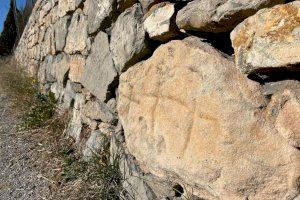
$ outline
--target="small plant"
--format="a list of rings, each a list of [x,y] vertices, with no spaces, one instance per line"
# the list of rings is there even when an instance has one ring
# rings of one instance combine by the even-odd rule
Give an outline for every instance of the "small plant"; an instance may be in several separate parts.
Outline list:
[[[65,182],[69,182],[75,180],[81,176],[87,169],[88,163],[77,158],[75,154],[74,153],[73,149],[69,148],[63,148],[63,149],[59,151],[59,153],[62,157],[63,158],[62,163],[63,170],[61,175],[64,179]]]
[[[50,92],[46,94],[44,94],[37,92],[34,96],[34,98],[32,104],[29,109],[25,114],[22,119],[22,123],[20,124],[19,129],[24,130],[36,128],[43,126],[47,120],[48,120],[54,115],[55,109],[55,99],[53,93]]]
[[[91,181],[96,183],[96,187],[93,188],[93,192],[99,199],[116,200],[121,199],[120,197],[124,191],[122,184],[124,180],[124,178],[120,170],[120,155],[116,154],[117,155],[111,155],[109,150],[110,146],[109,140],[106,138],[104,141],[102,150],[100,154],[95,154],[92,167],[95,168],[89,173],[88,178]]]

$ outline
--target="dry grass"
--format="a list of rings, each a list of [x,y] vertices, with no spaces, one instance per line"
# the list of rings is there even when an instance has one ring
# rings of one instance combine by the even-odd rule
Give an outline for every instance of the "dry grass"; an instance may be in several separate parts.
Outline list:
[[[48,193],[41,194],[44,199],[66,199],[70,200],[74,199],[102,199],[104,200],[125,199],[120,197],[124,192],[122,185],[123,178],[119,168],[119,156],[114,157],[113,162],[110,162],[109,144],[109,140],[107,140],[100,154],[95,155],[95,159],[88,163],[83,160],[80,152],[77,150],[73,140],[66,135],[65,130],[70,117],[68,113],[58,113],[51,95],[43,95],[39,93],[37,81],[34,77],[28,77],[25,72],[20,69],[11,58],[0,59],[0,83],[8,95],[11,102],[11,108],[13,112],[22,122],[18,133],[18,137],[28,138],[39,145],[41,150],[36,152],[37,161],[34,170],[40,171],[40,180],[47,182],[49,189]]]

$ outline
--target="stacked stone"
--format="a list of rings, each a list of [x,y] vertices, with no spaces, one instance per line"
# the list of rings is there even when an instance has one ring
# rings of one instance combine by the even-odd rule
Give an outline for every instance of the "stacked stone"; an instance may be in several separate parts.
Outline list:
[[[121,169],[128,179],[123,187],[131,186],[128,199],[180,199],[180,194],[171,187],[181,185],[184,190],[183,199],[190,195],[197,199],[255,199],[259,200],[276,199],[290,200],[300,198],[300,82],[300,2],[284,0],[194,0],[190,2],[171,2],[151,0],[38,0],[21,39],[15,52],[15,59],[25,66],[29,73],[37,75],[41,88],[45,92],[51,91],[64,109],[71,109],[72,115],[67,132],[78,144],[85,143],[84,155],[87,160],[101,148],[104,137],[111,138],[111,154],[122,151],[122,164]],[[233,48],[235,55],[229,55],[217,49],[219,41],[229,40],[229,33],[233,46],[223,46],[220,50]],[[85,127],[89,129],[89,138],[85,140]]]

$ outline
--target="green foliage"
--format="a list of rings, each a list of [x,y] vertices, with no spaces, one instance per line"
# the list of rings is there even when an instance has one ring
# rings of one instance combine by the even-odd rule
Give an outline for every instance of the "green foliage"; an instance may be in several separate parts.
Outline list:
[[[63,169],[62,174],[61,174],[64,179],[65,182],[69,182],[75,180],[81,176],[87,169],[88,163],[77,158],[72,149],[68,148],[63,148],[63,149],[59,151],[59,153],[62,157],[63,158],[62,165]]]
[[[12,1],[11,0],[10,8],[5,21],[4,24],[3,30],[0,37],[0,55],[13,53],[12,52],[16,39],[17,35],[17,30],[16,23],[14,17],[14,13]]]
[[[37,92],[34,96],[34,98],[32,104],[27,112],[23,117],[22,123],[20,124],[19,129],[24,130],[26,130],[41,127],[45,124],[45,122],[53,116],[55,111],[55,99],[54,94],[50,92],[46,94],[44,94]]]
[[[95,183],[96,187],[94,187],[92,191],[93,195],[97,197],[97,199],[114,200],[122,199],[121,197],[124,192],[124,188],[123,188],[122,184],[125,180],[125,178],[122,174],[120,170],[120,162],[121,156],[118,152],[115,156],[110,154],[110,142],[108,138],[105,138],[103,142],[103,146],[100,154],[94,154],[94,158],[92,163],[92,169],[90,169],[90,173],[88,175],[88,180]]]

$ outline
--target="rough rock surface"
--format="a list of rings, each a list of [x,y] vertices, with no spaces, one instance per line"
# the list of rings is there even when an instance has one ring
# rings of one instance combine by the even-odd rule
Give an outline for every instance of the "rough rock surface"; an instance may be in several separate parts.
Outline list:
[[[84,72],[82,77],[81,82],[86,88],[90,90],[92,94],[96,96],[100,101],[105,101],[107,97],[110,85],[112,84],[117,74],[109,47],[109,43],[107,34],[103,32],[99,32],[95,39],[91,49],[91,53],[86,61],[86,65],[84,69]]]
[[[86,17],[81,9],[78,9],[74,14],[71,20],[71,23],[68,30],[68,34],[66,39],[66,43],[65,52],[70,54],[82,51],[87,47],[88,32],[87,31],[87,21]]]
[[[173,3],[167,3],[163,3],[157,4],[152,7],[145,17],[144,26],[145,29],[151,38],[157,40],[166,41],[170,40],[170,38],[177,36],[179,31],[175,23],[175,4]]]
[[[107,122],[112,123],[115,121],[116,117],[115,115],[109,108],[105,103],[94,101],[88,101],[84,106],[83,110],[83,115],[84,115],[89,118],[95,120],[100,120],[104,122]]]
[[[54,31],[55,39],[55,45],[56,51],[62,51],[65,46],[67,33],[68,29],[68,22],[70,18],[69,16],[65,16],[56,22],[54,26],[55,27]]]
[[[84,158],[88,161],[95,157],[94,156],[99,154],[99,151],[100,149],[103,145],[105,137],[103,133],[100,132],[102,131],[94,130],[96,131],[92,131],[90,136],[86,144],[86,146],[83,152]]]
[[[88,17],[88,30],[89,34],[91,34],[97,31],[105,20],[107,18],[112,14],[114,3],[115,5],[115,0],[106,0],[102,1],[96,0],[86,0],[84,4],[84,12]]]
[[[142,57],[148,53],[148,51],[145,42],[145,31],[143,27],[143,13],[140,4],[135,4],[135,5],[125,10],[118,18],[112,30],[110,48],[112,52],[114,62],[117,70],[120,74],[123,71],[127,70],[128,67],[138,62],[138,59]]]
[[[58,3],[58,11],[57,15],[60,17],[62,17],[66,15],[69,11],[73,11],[81,4],[82,0],[59,0]]]
[[[74,82],[80,82],[81,79],[83,74],[85,63],[85,58],[83,56],[79,55],[72,55],[74,56],[70,56],[69,65],[70,70],[69,75],[70,80]]]
[[[167,178],[176,177],[180,181],[194,185],[193,191],[205,199],[254,199],[258,200],[275,199],[290,199],[298,195],[300,170],[300,152],[282,140],[262,117],[261,108],[266,105],[266,101],[261,97],[258,85],[245,77],[235,68],[233,62],[224,57],[209,45],[196,38],[192,37],[181,41],[174,41],[159,47],[151,58],[134,66],[120,77],[118,110],[120,119],[124,127],[127,147],[137,160],[154,174]]]
[[[284,3],[286,0],[195,0],[187,4],[183,9],[178,12],[176,21],[179,28],[187,30],[193,30],[205,32],[223,32],[228,31],[232,29],[246,18],[254,14],[255,12],[264,7],[270,7],[277,4]]]
[[[283,136],[289,144],[298,148],[300,147],[300,86],[299,81],[286,80],[288,81],[273,82],[265,84],[263,87],[263,94],[267,96],[271,96],[270,102],[267,108],[268,112],[269,120],[270,118],[272,124],[274,124],[279,134]]]
[[[266,71],[284,67],[291,68],[300,68],[295,65],[300,63],[300,1],[296,1],[288,4],[279,5],[269,9],[265,9],[261,10],[256,14],[250,17],[236,27],[231,34],[232,43],[235,50],[235,58],[237,66],[242,72],[248,74],[257,71]]]

